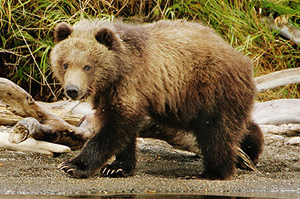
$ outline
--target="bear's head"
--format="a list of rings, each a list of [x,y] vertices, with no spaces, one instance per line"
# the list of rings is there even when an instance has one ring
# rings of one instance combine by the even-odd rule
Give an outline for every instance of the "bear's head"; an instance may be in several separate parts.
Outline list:
[[[56,44],[52,50],[51,55],[51,64],[54,74],[63,85],[66,95],[71,98],[77,100],[85,99],[94,95],[98,92],[102,92],[106,89],[119,78],[122,71],[119,67],[121,65],[119,59],[122,49],[122,43],[120,38],[115,32],[114,27],[110,23],[100,22],[82,21],[73,26],[63,22],[57,25],[54,32]]]

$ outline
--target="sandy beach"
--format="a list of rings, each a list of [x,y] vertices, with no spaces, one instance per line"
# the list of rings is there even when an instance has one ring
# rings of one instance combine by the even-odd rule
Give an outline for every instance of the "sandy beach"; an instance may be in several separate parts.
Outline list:
[[[168,194],[210,194],[217,195],[274,197],[300,198],[300,147],[297,145],[287,145],[280,139],[270,138],[266,137],[264,151],[257,166],[258,172],[249,171],[238,169],[234,178],[228,181],[215,181],[196,179],[191,179],[190,176],[195,176],[203,170],[201,158],[197,157],[192,153],[176,150],[166,143],[162,141],[150,139],[138,139],[138,162],[134,177],[124,178],[103,178],[99,172],[94,177],[87,179],[77,179],[71,177],[57,169],[57,165],[76,154],[77,151],[55,157],[47,156],[32,152],[28,152],[0,150],[0,194],[26,194],[43,195],[47,194],[56,195],[65,195],[74,194],[79,195],[102,194]]]

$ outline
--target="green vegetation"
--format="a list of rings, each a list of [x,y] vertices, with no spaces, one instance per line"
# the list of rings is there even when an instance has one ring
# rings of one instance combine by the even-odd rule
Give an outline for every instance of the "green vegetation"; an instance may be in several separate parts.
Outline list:
[[[0,70],[2,77],[6,77],[17,83],[31,93],[36,99],[51,100],[60,95],[61,89],[52,78],[48,59],[53,43],[53,30],[56,24],[62,21],[74,23],[82,18],[104,18],[108,20],[119,18],[130,21],[150,22],[161,19],[179,19],[196,20],[208,25],[214,29],[233,46],[253,60],[254,64],[254,72],[256,76],[288,68],[299,67],[300,55],[299,47],[287,40],[278,36],[278,32],[268,29],[267,25],[261,22],[262,17],[270,16],[277,18],[283,17],[296,27],[300,27],[300,0],[172,0],[107,0],[84,0],[80,1],[70,0],[58,0],[54,1],[48,0],[0,0]],[[289,85],[260,94],[260,100],[267,100],[281,98],[299,97],[300,93],[297,85]]]

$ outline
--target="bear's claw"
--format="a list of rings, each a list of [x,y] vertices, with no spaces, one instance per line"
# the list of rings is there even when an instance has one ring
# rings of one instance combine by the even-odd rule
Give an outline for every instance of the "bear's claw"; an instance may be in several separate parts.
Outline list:
[[[70,162],[64,162],[59,165],[58,164],[58,168],[62,170],[72,176],[76,178],[87,178],[93,175],[93,173],[91,171],[87,170],[80,170],[77,166]]]
[[[101,170],[102,175],[106,177],[125,177],[132,176],[133,174],[133,169],[131,169],[131,167],[125,166],[127,165],[123,163],[125,162],[119,161],[114,161],[113,163],[103,166]]]
[[[114,169],[110,169],[107,167],[106,167],[101,170],[103,171],[101,171],[104,176],[109,177],[125,177],[124,172],[123,174],[123,169],[120,168],[116,170]]]

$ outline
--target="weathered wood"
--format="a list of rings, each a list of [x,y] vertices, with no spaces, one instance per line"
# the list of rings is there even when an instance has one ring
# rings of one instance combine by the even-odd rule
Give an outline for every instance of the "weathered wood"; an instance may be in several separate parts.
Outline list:
[[[266,24],[271,30],[275,30],[279,31],[279,34],[286,38],[290,39],[294,44],[299,45],[300,41],[300,30],[291,24],[290,23],[287,17],[283,16],[280,16],[275,19],[274,19],[271,17],[266,17],[262,19],[262,22]]]
[[[9,80],[4,78],[0,78],[0,97],[1,101],[5,104],[7,110],[8,110],[14,114],[23,117],[32,117],[42,122],[47,121],[54,119],[63,118],[63,120],[68,121],[75,126],[83,115],[91,113],[91,107],[86,103],[81,103],[78,109],[78,102],[59,102],[51,103],[37,102],[33,99],[31,95],[29,94],[23,89]],[[10,121],[1,120],[1,124],[7,123],[12,123],[16,120],[21,118],[17,117]],[[0,108],[0,113],[8,113],[2,108]]]
[[[300,135],[300,124],[284,124],[280,125],[260,125],[261,129],[264,134],[271,134],[283,136],[288,137],[296,137]]]
[[[273,88],[281,86],[300,82],[300,68],[294,68],[290,69],[287,69],[275,72],[255,78],[254,80],[256,84],[257,90],[259,92]]]
[[[62,145],[48,142],[44,141],[39,141],[32,138],[29,138],[18,144],[9,142],[9,138],[10,134],[6,133],[0,132],[0,148],[5,149],[17,150],[22,151],[32,151],[40,153],[47,155],[54,155],[54,153],[67,153],[71,151],[69,147]]]
[[[261,103],[257,102],[255,104],[253,112],[252,117],[255,122],[260,125],[265,124],[271,124],[275,125],[284,124],[296,123],[300,123],[300,99],[280,99],[282,100],[277,100],[269,101]]]
[[[85,107],[87,106],[81,104],[79,108],[75,108],[74,110],[69,107],[71,107],[76,105],[76,103],[72,102],[64,101],[61,101],[53,103],[36,102],[38,105],[43,107],[48,111],[56,116],[61,118],[71,125],[77,125],[80,120],[84,115],[84,111],[85,112],[87,113],[87,109],[91,114],[91,108]],[[0,102],[0,124],[5,125],[13,126],[14,125],[19,121],[23,119],[24,117],[19,116],[15,114],[8,110],[6,105]]]
[[[0,78],[0,98],[4,104],[6,104],[8,110],[9,110],[15,114],[24,117],[33,117],[37,119],[41,119],[44,120],[48,119],[44,113],[44,112],[43,108],[37,105],[31,95],[30,95],[24,90],[9,80],[4,78]]]
[[[11,111],[7,110],[6,106],[4,104],[0,103],[0,124],[3,125],[7,125],[12,126],[16,124],[16,123],[22,119],[23,119],[23,117],[13,114]]]
[[[31,137],[37,140],[42,140],[55,143],[67,145],[73,149],[81,148],[84,143],[88,137],[84,136],[85,130],[83,128],[81,133],[81,128],[75,128],[77,127],[70,128],[62,123],[60,122],[52,124],[47,122],[47,124],[41,124],[36,118],[28,117],[21,120],[11,129],[10,134],[9,141],[13,143],[20,143],[27,139]]]
[[[25,91],[23,89],[12,82],[4,78],[0,78],[0,98],[2,102],[6,104],[7,109],[15,114],[26,118],[19,121],[13,128],[11,132],[13,138],[15,138],[10,140],[19,142],[27,138],[31,137],[37,140],[42,140],[55,143],[67,145],[73,149],[81,148],[84,143],[91,135],[93,133],[91,129],[83,125],[82,127],[78,127],[71,125],[61,118],[53,114],[48,111],[43,107],[34,101],[34,99]],[[52,106],[52,109],[55,110],[55,106]]]
[[[70,101],[60,101],[49,103],[42,102],[38,101],[36,102],[38,105],[43,107],[49,112],[64,120],[70,124],[76,126],[80,120],[84,115],[92,114],[93,112],[91,107],[89,103],[84,102],[74,101],[68,100]]]

